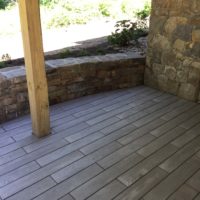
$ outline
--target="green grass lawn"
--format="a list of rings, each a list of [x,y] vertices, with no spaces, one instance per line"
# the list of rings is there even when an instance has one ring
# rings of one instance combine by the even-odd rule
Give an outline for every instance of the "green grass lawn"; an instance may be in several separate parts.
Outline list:
[[[139,11],[143,11],[139,13],[147,13],[145,6],[149,7],[151,0],[41,0],[41,19],[43,32],[44,46],[46,51],[52,51],[56,49],[65,48],[69,41],[73,43],[84,39],[88,40],[95,36],[96,38],[106,36],[111,33],[115,23],[120,20],[131,20],[136,19],[136,15]],[[2,61],[4,55],[8,54],[12,59],[22,57],[23,55],[23,51],[21,37],[19,13],[17,0],[0,0],[0,61]],[[74,28],[88,27],[88,26],[77,26],[80,24],[86,24],[90,27],[87,29],[85,28],[83,32],[76,32],[75,34],[71,34],[70,30]],[[12,5],[8,5],[5,9],[1,9],[2,2],[12,2]],[[52,40],[52,38],[57,38],[57,40]],[[68,36],[65,36],[67,32]]]
[[[150,3],[150,0],[90,0],[41,0],[42,3],[41,8],[41,13],[42,23],[43,29],[58,28],[66,27],[72,24],[82,24],[86,23],[91,20],[96,19],[114,19],[118,20],[123,19],[130,19],[134,17],[136,11],[143,9],[144,5],[146,2]],[[20,32],[19,14],[17,4],[15,5],[4,10],[0,10],[0,36],[8,36]]]

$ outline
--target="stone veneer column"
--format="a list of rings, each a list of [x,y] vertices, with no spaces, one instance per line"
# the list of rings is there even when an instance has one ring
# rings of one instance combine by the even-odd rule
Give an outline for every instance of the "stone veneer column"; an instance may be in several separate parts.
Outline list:
[[[147,65],[145,75],[145,84],[177,95],[184,98],[194,101],[200,101],[200,0],[152,0],[152,12],[150,26],[150,32],[148,42]]]

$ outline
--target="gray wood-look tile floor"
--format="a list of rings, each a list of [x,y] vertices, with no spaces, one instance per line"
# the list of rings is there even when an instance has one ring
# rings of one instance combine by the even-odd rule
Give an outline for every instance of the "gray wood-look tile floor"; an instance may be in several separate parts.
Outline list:
[[[133,88],[108,92],[81,98],[67,102],[51,107],[51,114],[52,134],[46,138],[38,139],[31,135],[31,124],[30,117],[26,116],[0,125],[0,199],[19,200],[53,200],[57,199],[64,200],[82,200],[86,199],[93,200],[134,200],[138,199],[145,200],[183,200],[200,199],[200,105],[176,97],[144,86]]]

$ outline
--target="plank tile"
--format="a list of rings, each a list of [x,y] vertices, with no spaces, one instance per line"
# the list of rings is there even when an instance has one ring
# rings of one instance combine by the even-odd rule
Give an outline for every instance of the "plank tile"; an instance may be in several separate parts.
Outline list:
[[[161,110],[165,107],[175,103],[175,104],[178,103],[178,106],[180,102],[175,102],[178,100],[177,97],[173,96],[175,97],[168,96],[167,98],[162,100],[163,101],[158,102],[154,105],[146,109],[147,112],[151,114],[152,113],[157,111],[160,112],[160,110]]]
[[[181,186],[174,194],[173,194],[167,199],[170,200],[193,200],[195,196],[196,196],[198,192],[193,189],[190,187],[186,185]]]
[[[84,146],[104,136],[102,135],[104,134],[98,133],[94,134],[93,134],[86,137],[73,143],[72,143],[60,148],[61,149],[56,150],[51,153],[48,154],[36,160],[42,166],[44,166],[66,155],[76,150],[77,150],[83,146]]]
[[[115,104],[113,104],[109,106],[102,108],[106,111],[110,111],[118,108],[130,103],[131,107],[135,107],[156,97],[161,95],[161,93],[157,91],[148,91],[144,93],[140,93],[140,94],[136,96],[136,95],[129,97],[128,98],[124,96],[123,97],[119,103]]]
[[[15,142],[11,137],[3,137],[5,138],[0,138],[0,147],[3,147]]]
[[[163,95],[155,98],[154,99],[155,102],[160,102],[166,99],[167,98],[171,97],[174,95],[167,93],[163,92]]]
[[[96,124],[107,119],[120,113],[130,109],[132,107],[129,105],[125,105],[127,106],[123,106],[117,109],[107,113],[103,115],[97,117],[87,121],[86,120],[87,124],[92,125]]]
[[[49,177],[46,178],[27,188],[26,189],[19,192],[7,199],[10,200],[17,200],[21,199],[26,200],[30,200],[44,192],[49,189],[56,185],[56,183]]]
[[[56,186],[40,195],[33,200],[41,200],[54,199],[58,199],[69,193],[69,192],[73,190],[84,183],[97,175],[102,172],[102,170],[98,165],[94,164],[82,171],[61,183],[56,185]]]
[[[18,168],[19,167],[24,165],[41,157],[49,153],[66,145],[66,141],[62,140],[61,140],[56,143],[49,145],[46,146],[42,148],[37,151],[35,151],[29,154],[25,154],[25,155],[16,159],[1,166],[0,167],[0,175],[2,175],[11,171]]]
[[[37,141],[40,140],[34,136],[31,136],[29,137],[14,143],[12,143],[6,146],[0,148],[0,156],[1,156],[16,150],[24,146]]]
[[[24,125],[31,124],[30,116],[26,115],[28,116],[22,116],[24,117],[17,118],[11,121],[7,122],[2,125],[3,128],[8,131],[11,130],[19,128],[23,126]]]
[[[26,128],[29,130],[25,131],[22,131],[14,135],[11,136],[13,137],[15,141],[19,141],[24,139],[28,137],[31,137],[32,135],[32,131],[31,127]]]
[[[191,128],[197,124],[200,123],[200,113],[199,113],[195,115],[188,120],[181,124],[180,127],[182,127],[186,129],[190,129]]]
[[[125,122],[126,120],[128,123],[132,123],[143,118],[144,117],[145,117],[150,114],[147,112],[146,111],[146,110],[142,110],[142,111],[137,112],[127,117],[123,118]],[[118,115],[117,116],[118,118]]]
[[[126,187],[118,181],[116,180],[112,182],[106,186],[90,197],[89,196],[88,200],[110,200],[112,199],[124,190]]]
[[[3,198],[7,198],[20,191],[24,189],[41,180],[50,175],[56,171],[64,167],[81,158],[82,156],[82,154],[78,152],[74,152],[42,168],[38,169],[38,170],[27,175],[5,186],[1,188],[0,189],[0,196]]]
[[[157,199],[162,200],[166,199],[177,190],[180,186],[184,184],[184,182],[196,172],[200,167],[200,160],[194,157],[191,158],[191,159],[187,161],[181,166],[172,173],[165,179],[148,193],[144,198],[146,200],[153,200]]]
[[[52,116],[51,121],[51,126],[54,127],[61,125],[63,123],[68,123],[72,121],[75,121],[76,119],[76,118],[68,114],[69,113],[62,112],[66,115],[67,114],[67,116],[62,117],[55,120]]]
[[[193,188],[200,192],[200,171],[199,171],[191,177],[187,182],[188,186],[189,185]]]
[[[198,104],[183,100],[175,96],[143,86],[133,88],[101,93],[80,98],[52,106],[51,111],[52,134],[46,138],[38,139],[32,135],[30,116],[25,116],[0,125],[0,199],[26,199],[44,200],[49,199],[73,200],[98,199],[132,200],[136,199],[145,200],[170,199],[168,200],[200,199],[200,181],[200,108]]]
[[[198,124],[189,130],[184,134],[179,137],[172,142],[172,144],[180,148],[182,147],[191,141],[195,138],[200,135],[200,131],[199,133],[200,128],[200,124]]]
[[[138,149],[147,144],[153,140],[154,140],[154,137],[152,136],[153,135],[147,134],[131,143],[128,145],[127,145],[116,151],[110,155],[106,157],[97,163],[102,167],[105,168],[105,169],[120,161],[122,159],[123,159],[129,155],[133,153]]]
[[[157,119],[153,121],[135,130],[134,130],[130,133],[124,136],[119,139],[118,138],[118,142],[124,145],[128,144],[129,143],[137,138],[142,136],[148,133],[152,130],[156,128],[164,123],[165,123],[165,121],[160,119]]]
[[[4,137],[7,136],[12,137],[17,141],[15,137],[16,137],[20,134],[25,134],[30,135],[30,134],[32,130],[31,124],[25,124],[27,125],[20,126],[20,128],[13,129],[8,131],[6,131],[0,135],[0,137]]]
[[[126,93],[129,93],[128,90],[124,91],[126,92],[122,91],[119,93],[113,95],[109,95],[105,98],[97,100],[92,101],[91,104],[95,106],[96,106],[103,103],[107,102],[114,99],[116,100],[116,99],[120,98],[120,102],[121,101],[121,97],[128,94]],[[135,93],[135,95],[141,92],[142,91],[148,91],[144,88],[142,88],[138,89],[140,88],[135,88],[135,90],[131,92]]]
[[[182,102],[178,101],[177,101],[172,98],[172,99],[169,100],[163,103],[158,110],[156,108],[156,111],[149,111],[150,114],[135,122],[134,123],[135,126],[140,127],[154,120],[155,119],[160,117],[171,111],[182,104]],[[148,109],[144,110],[148,112]]]
[[[167,132],[168,131],[179,126],[181,127],[181,123],[184,122],[186,122],[196,113],[200,111],[196,109],[196,106],[195,108],[185,112],[177,116],[177,117],[170,120],[166,123],[156,129],[152,131],[151,130],[151,134],[152,134],[159,137],[160,136]]]
[[[18,149],[14,151],[4,155],[0,157],[0,165],[2,165],[16,159],[25,155],[26,154],[24,150],[21,148],[19,149]]]
[[[119,123],[119,119],[115,117],[112,117],[95,125],[78,132],[78,133],[71,135],[65,138],[67,141],[72,142],[76,141],[91,134],[101,130],[102,129],[109,126],[113,127],[114,126],[113,124],[117,123],[117,124]]]
[[[35,171],[41,167],[34,161],[31,162],[18,168],[17,169],[10,172],[2,176],[0,176],[0,187],[2,187],[26,175],[31,173],[31,172]]]
[[[136,152],[143,156],[146,157],[153,153],[154,152],[168,143],[179,136],[180,135],[182,135],[186,130],[180,127],[178,127],[172,130],[160,137],[156,139],[152,142],[142,148],[138,151]]]
[[[80,122],[82,123],[78,123],[78,125],[76,124],[72,126],[70,125],[69,127],[68,124],[63,123],[61,127],[61,125],[56,127],[53,127],[52,130],[53,130],[57,133],[62,133],[67,131],[65,130],[70,130],[68,131],[75,133],[73,132],[77,132],[85,128],[89,127],[89,125],[84,122]],[[70,135],[70,133],[67,134]]]
[[[75,200],[69,195],[67,195],[63,197],[58,200]]]
[[[100,132],[104,133],[102,134],[108,135],[114,132],[117,134],[117,133],[122,132],[128,133],[133,131],[137,128],[132,124],[129,124],[129,121],[128,124],[129,125],[123,126],[124,124],[122,125],[122,127],[120,122],[116,123],[120,125],[119,126],[114,124],[105,128],[104,130],[103,128]],[[121,122],[123,123],[125,122]]]
[[[190,108],[191,110],[194,106],[194,110],[195,109],[199,111],[200,106],[199,108],[195,103],[183,100],[181,101],[185,103],[181,106],[173,110],[170,111],[172,112],[169,112],[163,116],[161,117],[165,120],[169,120],[172,119],[177,116],[181,113],[182,113],[189,110]]]
[[[156,168],[153,170],[133,185],[131,186],[127,189],[121,194],[114,199],[115,200],[138,200],[150,190],[157,184],[166,177],[167,173],[159,168]]]
[[[58,183],[59,183],[73,175],[84,169],[84,168],[88,167],[101,159],[115,151],[121,147],[122,146],[118,143],[114,142],[96,151],[89,155],[84,157],[68,166],[63,168],[60,170],[51,175],[54,180]]]
[[[137,165],[120,176],[118,178],[121,182],[127,186],[129,186],[134,183],[140,178],[148,173],[154,168],[159,165],[162,161],[166,159],[176,152],[177,148],[171,145],[167,145],[158,151],[142,161]]]
[[[87,120],[91,119],[100,115],[105,114],[105,111],[101,110],[97,110],[96,112],[88,114],[82,117],[77,118],[70,120],[66,120],[65,118],[57,121],[56,124],[54,121],[52,124],[54,128],[54,129],[59,130],[61,130],[65,128],[69,128],[76,125],[78,126],[81,123],[86,121]]]
[[[36,150],[38,150],[38,149],[43,147],[47,145],[50,145],[58,140],[58,138],[54,137],[49,137],[47,138],[41,138],[40,141],[35,142],[24,147],[22,148],[28,153],[30,153]],[[68,144],[68,142],[65,143]]]
[[[124,119],[129,117],[135,114],[141,112],[139,111],[144,111],[145,109],[146,108],[147,108],[156,104],[156,103],[150,100],[151,101],[145,101],[145,103],[143,103],[143,102],[135,107],[134,107],[127,111],[121,113],[117,115],[116,116],[121,119]],[[148,114],[147,111],[146,114]]]
[[[196,138],[198,139],[195,139],[191,142],[178,151],[171,157],[161,164],[160,167],[168,172],[171,172],[183,163],[189,158],[193,156],[199,149],[200,151],[200,144],[199,146],[200,141],[200,137]]]
[[[115,179],[121,174],[127,170],[132,167],[139,162],[142,158],[139,156],[135,154],[132,154],[132,155],[121,161],[115,165],[108,169],[104,171],[103,172],[84,184],[76,189],[72,192],[70,194],[77,200],[82,200],[87,198],[109,183]]]
[[[82,152],[86,155],[91,153],[104,146],[122,137],[123,136],[128,134],[133,128],[133,126],[131,125],[129,126],[127,126],[120,129],[111,133],[112,134],[107,135],[100,139],[99,139],[96,141],[90,144],[89,144],[79,150]]]

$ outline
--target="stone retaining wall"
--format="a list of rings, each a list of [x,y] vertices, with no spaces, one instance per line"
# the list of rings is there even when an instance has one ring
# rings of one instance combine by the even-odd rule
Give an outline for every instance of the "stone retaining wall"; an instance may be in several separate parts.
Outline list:
[[[46,67],[49,90],[49,97],[51,105],[83,96],[100,92],[122,88],[127,88],[143,84],[145,61],[144,56],[130,52],[131,53],[112,54],[101,56],[96,56],[76,58],[71,58],[56,60],[51,60],[46,62]],[[20,66],[18,67],[6,68],[0,70],[0,122],[12,119],[29,112],[29,108],[27,86],[24,66]]]
[[[145,71],[145,84],[157,88],[177,95],[184,98],[194,101],[200,100],[200,0],[152,0],[152,13],[150,25],[150,31],[148,45],[149,46],[147,56],[147,67]]]

